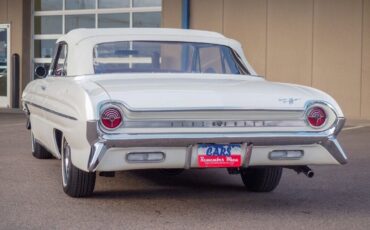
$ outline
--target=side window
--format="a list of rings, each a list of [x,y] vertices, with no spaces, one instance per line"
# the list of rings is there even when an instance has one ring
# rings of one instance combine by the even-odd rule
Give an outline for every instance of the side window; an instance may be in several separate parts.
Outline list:
[[[237,64],[234,57],[232,56],[230,48],[223,46],[204,46],[199,48],[199,66],[198,70],[202,73],[206,73],[229,74],[240,74],[240,71],[238,69]]]
[[[199,48],[200,69],[201,74],[202,73],[223,73],[225,72],[222,67],[222,62],[220,52],[220,50],[218,46],[209,46],[211,47],[207,47]]]
[[[61,76],[67,76],[67,49],[68,47],[66,43],[61,43],[57,44],[55,55],[52,62],[49,73],[49,75],[58,77]]]

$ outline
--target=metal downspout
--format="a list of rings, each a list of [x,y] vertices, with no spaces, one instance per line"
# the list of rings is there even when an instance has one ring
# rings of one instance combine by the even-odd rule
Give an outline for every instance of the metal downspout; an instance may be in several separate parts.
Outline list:
[[[185,29],[189,29],[190,27],[190,0],[182,0],[182,28]]]

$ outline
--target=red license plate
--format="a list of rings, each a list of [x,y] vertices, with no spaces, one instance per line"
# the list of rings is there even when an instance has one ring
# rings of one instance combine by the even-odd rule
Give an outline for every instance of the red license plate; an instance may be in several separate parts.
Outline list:
[[[242,149],[240,144],[226,144],[228,145],[220,144],[198,144],[198,163],[199,167],[204,168],[224,168],[241,167],[241,157]]]

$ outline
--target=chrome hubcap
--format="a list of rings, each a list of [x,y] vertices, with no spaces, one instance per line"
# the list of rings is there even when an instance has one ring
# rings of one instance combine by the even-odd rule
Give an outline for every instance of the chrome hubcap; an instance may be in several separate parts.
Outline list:
[[[35,146],[34,148],[35,144],[35,140],[32,131],[31,134],[31,149],[33,154],[35,151]]]
[[[67,185],[69,177],[71,165],[70,156],[70,152],[71,154],[70,148],[67,142],[65,140],[65,142],[62,154],[62,167],[63,185],[65,186]]]

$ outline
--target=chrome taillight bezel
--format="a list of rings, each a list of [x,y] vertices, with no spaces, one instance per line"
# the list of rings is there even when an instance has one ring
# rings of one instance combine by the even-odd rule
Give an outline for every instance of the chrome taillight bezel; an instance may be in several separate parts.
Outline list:
[[[309,127],[315,131],[320,131],[329,129],[333,127],[336,123],[339,117],[336,108],[330,103],[326,101],[318,100],[311,100],[306,102],[305,106],[305,110],[303,119],[304,119],[308,127]],[[308,120],[307,117],[313,107],[318,107],[322,109],[326,114],[326,121],[320,126],[312,126]]]
[[[100,109],[99,114],[99,126],[104,130],[108,131],[112,131],[116,130],[122,126],[124,122],[124,114],[122,110],[118,105],[111,103],[106,103],[108,104],[104,104]],[[102,116],[105,111],[110,108],[116,109],[119,113],[121,117],[121,121],[120,122],[116,127],[112,128],[105,126],[102,121]]]
[[[308,109],[307,110],[305,120],[306,118],[306,121],[312,128],[319,129],[325,126],[327,123],[329,119],[328,114],[326,110],[326,109],[321,106],[313,105],[315,106],[312,106]],[[321,112],[323,112],[325,116],[324,121],[322,124],[317,126],[312,124],[309,120],[309,117],[313,110],[321,110]]]

